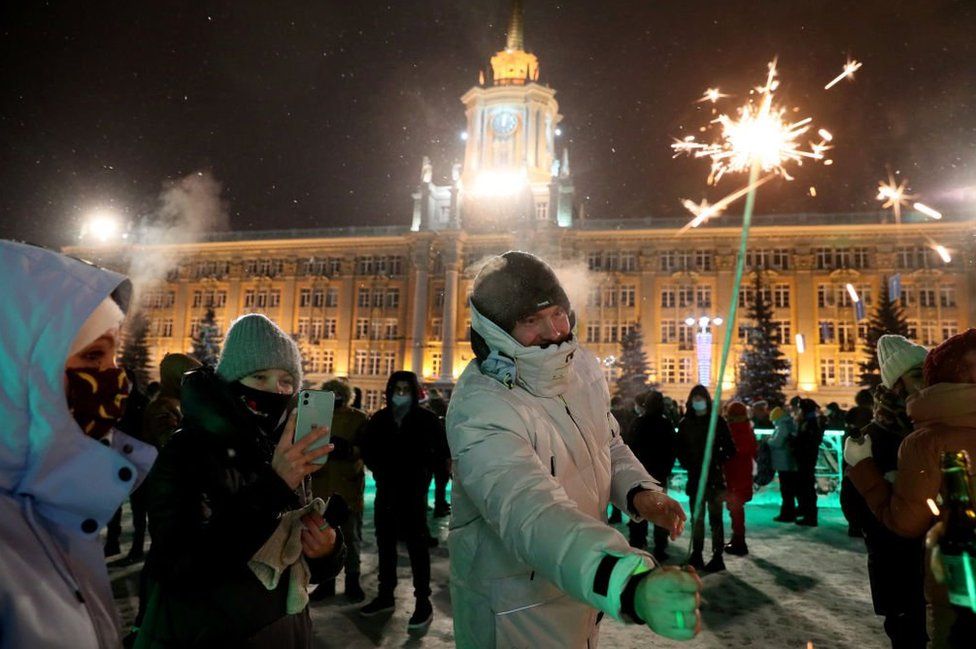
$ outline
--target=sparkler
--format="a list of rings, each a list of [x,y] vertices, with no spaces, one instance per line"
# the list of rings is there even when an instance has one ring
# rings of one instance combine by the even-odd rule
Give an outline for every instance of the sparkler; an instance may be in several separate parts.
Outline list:
[[[901,208],[908,205],[911,199],[917,198],[917,196],[907,193],[907,179],[903,179],[900,183],[896,185],[893,175],[889,172],[888,177],[888,182],[879,181],[879,187],[877,196],[877,200],[884,201],[881,208],[885,209],[892,208],[896,219],[896,223],[900,224],[901,220]]]
[[[855,60],[848,59],[848,60],[843,69],[842,73],[829,82],[823,89],[828,90],[845,78],[849,78],[853,79],[853,73],[862,67],[862,63]]]
[[[948,250],[942,245],[935,245],[933,248],[943,261],[945,263],[951,263],[952,258]]]
[[[808,117],[792,122],[783,120],[788,108],[774,103],[774,93],[779,85],[775,61],[769,63],[766,84],[755,89],[759,96],[758,101],[750,100],[738,109],[738,118],[734,119],[726,114],[721,114],[710,123],[719,125],[722,131],[720,139],[714,142],[700,142],[692,135],[671,144],[676,156],[686,153],[697,158],[711,158],[712,164],[708,182],[714,185],[727,173],[745,172],[755,165],[762,171],[775,173],[789,180],[793,180],[783,165],[790,161],[802,164],[804,159],[822,160],[824,152],[831,147],[826,143],[833,137],[825,130],[819,143],[810,143],[809,151],[804,149],[798,139],[810,130],[812,119]]]
[[[736,119],[723,113],[709,123],[721,128],[720,136],[714,142],[699,142],[693,134],[673,143],[674,158],[684,153],[697,158],[708,158],[711,162],[707,183],[714,185],[725,175],[749,171],[749,179],[746,186],[711,206],[705,201],[698,205],[686,199],[681,202],[696,218],[681,231],[696,226],[719,213],[732,202],[744,194],[746,198],[732,294],[726,322],[734,324],[745,262],[749,232],[757,188],[775,176],[793,180],[785,167],[791,163],[802,165],[805,160],[822,161],[833,137],[828,130],[819,129],[820,142],[810,142],[807,149],[800,139],[813,128],[810,116],[793,122],[785,119],[787,108],[775,101],[774,93],[779,87],[775,60],[768,64],[768,72],[765,85],[757,87],[749,100],[737,110]],[[719,408],[711,408],[701,475],[694,505],[693,527],[699,523],[703,512],[702,504],[713,451]],[[720,403],[734,326],[728,326],[725,331],[713,403]],[[686,560],[690,559],[692,548],[690,543]],[[709,89],[703,98],[710,101]],[[767,174],[760,179],[760,172]]]
[[[703,96],[696,103],[702,103],[709,101],[715,104],[719,99],[728,97],[731,95],[721,93],[718,88],[708,88],[703,94]]]
[[[942,219],[942,214],[924,204],[916,201],[913,205],[913,208],[931,218],[938,220]]]
[[[856,304],[860,302],[860,298],[855,288],[852,283],[846,283],[846,289],[851,298],[852,302]]]

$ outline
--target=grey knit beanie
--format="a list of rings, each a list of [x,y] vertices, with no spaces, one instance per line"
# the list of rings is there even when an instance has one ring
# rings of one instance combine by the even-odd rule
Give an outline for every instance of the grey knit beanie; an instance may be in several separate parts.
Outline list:
[[[227,332],[222,350],[216,370],[219,377],[228,382],[234,382],[256,371],[271,369],[280,369],[288,371],[295,379],[296,386],[300,386],[302,381],[301,358],[298,346],[288,335],[271,320],[262,314],[253,313],[241,316],[233,322]]]

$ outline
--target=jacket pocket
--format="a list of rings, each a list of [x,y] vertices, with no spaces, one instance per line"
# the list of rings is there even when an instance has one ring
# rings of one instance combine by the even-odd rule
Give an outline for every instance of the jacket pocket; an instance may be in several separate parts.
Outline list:
[[[532,573],[525,573],[519,575],[491,580],[490,589],[491,607],[497,618],[533,608],[566,596],[548,580]]]

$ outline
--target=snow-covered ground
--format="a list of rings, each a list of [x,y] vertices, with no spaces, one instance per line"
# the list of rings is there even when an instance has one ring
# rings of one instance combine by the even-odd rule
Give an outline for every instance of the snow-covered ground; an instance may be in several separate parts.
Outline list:
[[[623,625],[606,618],[601,624],[601,647],[619,649],[654,647],[720,648],[805,649],[809,640],[818,649],[879,649],[888,646],[880,621],[872,611],[863,541],[847,537],[846,525],[838,508],[821,508],[821,527],[813,529],[773,523],[776,508],[766,505],[747,507],[749,557],[726,557],[728,572],[704,576],[704,630],[696,640],[686,643],[669,642],[644,628]],[[398,608],[392,615],[363,619],[341,594],[342,578],[338,582],[339,595],[333,600],[312,605],[317,647],[349,649],[375,647],[453,648],[448,578],[449,560],[446,548],[447,519],[432,521],[432,528],[442,540],[441,546],[432,550],[432,584],[435,619],[426,633],[408,634],[406,625],[413,606],[409,564],[405,548],[401,548]],[[139,565],[111,568],[120,610],[127,623],[132,618]],[[364,587],[369,598],[376,592],[376,562],[371,517],[367,512],[363,561]],[[677,562],[685,547],[684,540],[672,548],[672,562]],[[543,643],[532,649],[547,649]]]

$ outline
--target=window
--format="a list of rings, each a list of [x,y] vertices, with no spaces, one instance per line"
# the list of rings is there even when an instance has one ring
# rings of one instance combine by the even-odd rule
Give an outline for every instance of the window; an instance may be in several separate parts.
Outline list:
[[[385,397],[384,391],[373,389],[367,389],[364,393],[364,407],[370,412],[376,411],[383,406],[383,401]]]
[[[226,260],[209,260],[207,261],[198,261],[195,266],[192,273],[194,278],[215,278],[219,279],[225,277],[229,272],[230,262]]]
[[[668,383],[672,384],[676,382],[676,360],[673,358],[662,358],[660,362],[660,378],[662,383]]]
[[[942,341],[937,339],[938,328],[935,321],[922,321],[919,329],[920,331],[920,341],[922,345],[932,346]]]
[[[636,303],[636,287],[633,285],[620,286],[620,305],[624,307],[633,307]]]
[[[834,306],[835,302],[833,294],[833,287],[828,284],[819,284],[817,291],[817,306],[821,308],[832,306]]]
[[[659,256],[660,262],[660,269],[663,271],[673,271],[676,267],[676,253],[672,249],[667,251],[662,251]]]
[[[370,305],[370,293],[369,289],[360,287],[358,290],[357,297],[357,306],[361,308],[368,308]]]
[[[957,334],[958,332],[958,325],[956,321],[951,321],[947,320],[942,322],[942,339],[943,341]]]
[[[372,275],[374,271],[374,259],[371,255],[357,258],[356,271],[358,275]]]
[[[383,338],[383,333],[385,328],[385,324],[383,320],[375,319],[370,322],[370,340],[379,340]]]
[[[836,371],[836,365],[834,359],[820,359],[820,384],[824,386],[831,386],[836,385],[837,380]]]
[[[341,265],[341,259],[335,258],[330,258],[328,262],[328,273],[330,277],[335,277],[340,275]]]
[[[307,316],[298,318],[298,323],[297,332],[300,337],[309,337],[309,330],[310,320]]]
[[[790,286],[787,284],[776,284],[773,288],[773,306],[777,308],[785,308],[790,306]]]
[[[696,303],[699,308],[710,308],[712,305],[712,290],[710,286],[696,286]]]
[[[678,383],[691,383],[694,381],[692,371],[692,359],[687,357],[679,358],[678,373]]]
[[[310,340],[315,341],[325,337],[324,321],[320,318],[313,318],[310,323],[309,334]],[[299,327],[301,327],[301,318],[299,321]],[[303,319],[307,321],[308,323],[308,319]]]
[[[855,331],[853,323],[844,321],[840,321],[836,323],[837,342],[840,346],[840,351],[854,351],[856,346]]]
[[[389,258],[389,276],[399,276],[403,275],[403,256],[393,256]]]
[[[903,286],[901,289],[901,300],[902,306],[913,306],[917,304],[917,297],[915,287],[911,286]]]
[[[667,287],[661,290],[661,307],[668,308],[672,308],[676,306],[675,295],[675,291],[674,287]]]
[[[677,253],[677,265],[680,270],[688,270],[692,268],[693,254],[691,250],[679,250]]]
[[[377,351],[370,351],[367,368],[367,374],[375,376],[381,374],[381,353]]]
[[[746,265],[753,268],[757,267],[783,270],[789,268],[789,251],[785,249],[761,249],[747,251],[746,258]]]
[[[591,287],[587,293],[587,306],[599,306],[601,302],[601,291],[600,287]]]
[[[710,251],[699,250],[695,252],[695,267],[701,271],[711,271],[712,267],[713,253]]]
[[[589,252],[587,256],[587,263],[589,271],[603,270],[602,252]]]
[[[435,291],[435,295],[434,304],[435,308],[442,309],[444,305],[445,299],[445,292],[443,288]]]
[[[772,336],[775,341],[780,344],[791,344],[792,338],[791,322],[787,320],[778,321],[774,320],[771,324],[773,325]]]
[[[334,350],[321,350],[321,358],[322,362],[321,371],[326,374],[333,374],[335,370],[334,354]]]
[[[368,338],[369,332],[369,320],[366,318],[357,318],[356,323],[356,331],[355,335],[356,339],[364,339]]]
[[[624,272],[635,272],[637,269],[637,255],[633,252],[622,252],[620,259],[620,270]]]
[[[691,307],[694,303],[694,286],[681,286],[678,290],[679,307]]]
[[[600,341],[600,330],[601,332],[600,322],[588,322],[586,326],[586,342],[596,343]]]
[[[661,320],[661,334],[660,343],[670,343],[674,342],[677,336],[677,324],[675,320]]]
[[[430,340],[435,341],[441,341],[443,338],[443,333],[442,318],[433,318],[431,321],[431,331]]]
[[[682,322],[678,329],[678,335],[679,349],[684,350],[690,350],[694,348],[694,343],[696,331],[695,325],[689,326]]]
[[[324,332],[323,337],[327,339],[336,339],[337,324],[337,320],[334,318],[326,318],[324,322]]]
[[[372,298],[371,303],[373,308],[382,308],[384,303],[384,291],[381,289],[374,289],[372,292]]]
[[[354,374],[366,374],[368,357],[366,350],[356,350],[354,358]]]
[[[172,337],[173,331],[173,318],[164,318],[159,322],[158,336],[166,338]]]
[[[610,271],[615,271],[619,269],[619,253],[614,251],[609,252],[605,253],[604,262],[604,269]]]
[[[442,352],[432,352],[431,357],[431,375],[436,376],[441,376]]]
[[[398,319],[386,319],[384,322],[384,339],[389,340],[394,340],[398,338]]]
[[[918,322],[913,320],[907,320],[907,328],[908,332],[906,337],[914,341],[918,341]]]
[[[951,286],[942,286],[940,289],[940,305],[943,307],[956,307],[955,287]]]
[[[835,324],[831,321],[821,320],[819,323],[819,344],[831,344],[835,342]]]
[[[614,321],[608,321],[603,323],[603,342],[618,342],[618,324]]]
[[[281,293],[280,289],[271,289],[269,296],[269,307],[277,307],[280,305]]]
[[[307,288],[301,288],[299,294],[299,307],[306,307],[310,306],[311,302],[311,289]]]
[[[928,249],[918,246],[907,246],[897,248],[897,264],[898,268],[906,269],[925,268],[929,266],[929,261],[930,257]]]
[[[616,287],[605,287],[602,294],[602,303],[604,307],[613,307],[617,306],[617,298],[618,296]]]
[[[387,288],[385,296],[385,308],[398,308],[400,304],[400,292],[399,288]]]
[[[396,352],[384,352],[382,364],[383,374],[388,375],[392,374],[396,368]]]
[[[856,247],[851,249],[851,259],[853,268],[861,269],[865,269],[869,267],[868,248],[862,247]]]
[[[816,248],[815,250],[816,268],[821,270],[826,269],[833,269],[833,265],[834,259],[833,250],[829,248]]]
[[[936,307],[936,293],[934,289],[928,288],[922,288],[918,290],[919,302],[922,307]]]
[[[837,384],[843,386],[853,386],[857,383],[856,372],[856,365],[854,359],[840,359],[838,362],[838,369]]]
[[[246,289],[244,295],[244,308],[253,308],[255,305],[255,291],[252,289]]]
[[[326,300],[325,305],[328,307],[337,307],[339,302],[339,290],[336,288],[329,288],[326,292]]]

